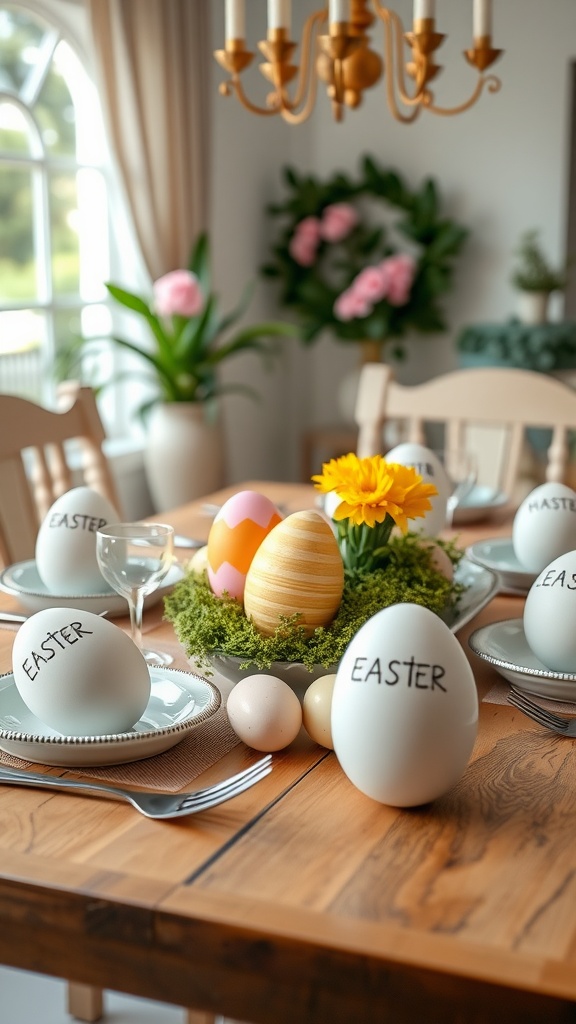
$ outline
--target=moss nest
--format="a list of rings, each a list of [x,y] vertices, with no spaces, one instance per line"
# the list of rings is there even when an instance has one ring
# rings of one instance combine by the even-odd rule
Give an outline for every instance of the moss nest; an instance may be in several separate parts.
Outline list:
[[[189,658],[194,658],[206,673],[210,673],[210,657],[214,655],[242,658],[242,668],[267,669],[276,661],[300,662],[309,668],[319,664],[328,669],[339,661],[351,640],[365,622],[384,607],[399,603],[411,602],[427,607],[449,622],[456,611],[459,600],[465,588],[462,584],[449,581],[433,567],[429,550],[422,546],[422,538],[416,533],[390,539],[387,567],[366,574],[346,573],[342,603],[335,618],[327,627],[319,627],[308,637],[299,623],[300,615],[282,619],[273,636],[264,637],[246,616],[241,603],[229,597],[216,597],[211,591],[206,574],[188,573],[164,599],[165,618],[170,621]],[[463,554],[452,541],[434,540],[445,550],[455,567]]]

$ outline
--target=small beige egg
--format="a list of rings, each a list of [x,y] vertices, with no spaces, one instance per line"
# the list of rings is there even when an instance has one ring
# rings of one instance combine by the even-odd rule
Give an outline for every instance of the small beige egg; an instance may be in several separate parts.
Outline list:
[[[332,697],[336,674],[327,674],[316,679],[307,689],[304,695],[302,710],[303,725],[309,736],[318,744],[329,749],[333,749],[331,725],[331,715]]]
[[[454,567],[450,558],[444,549],[438,544],[432,541],[423,540],[420,545],[429,551],[433,568],[451,582],[454,576]]]
[[[189,568],[197,575],[202,575],[203,572],[207,571],[208,561],[207,554],[208,556],[208,546],[206,545],[199,548],[194,554],[189,561]]]
[[[302,723],[302,710],[298,698],[292,689],[282,680],[274,676],[265,674],[254,674],[239,681],[230,693],[227,703],[227,712],[230,723],[237,736],[245,743],[254,749],[265,752],[273,752],[285,748],[296,738]]]
[[[280,623],[280,617],[301,613],[301,624],[309,636],[317,626],[327,626],[337,613],[342,597],[344,582],[344,567],[338,544],[331,528],[324,516],[313,509],[292,514],[280,523],[264,538],[253,559],[247,574],[244,595],[244,606],[247,615],[263,635],[272,635]]]

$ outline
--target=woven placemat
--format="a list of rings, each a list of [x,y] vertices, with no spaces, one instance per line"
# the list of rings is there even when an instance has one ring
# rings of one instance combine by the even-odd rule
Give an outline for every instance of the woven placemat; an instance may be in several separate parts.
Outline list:
[[[503,680],[499,680],[482,699],[482,703],[487,703],[503,705],[512,708],[508,701],[507,696],[510,691],[510,685]],[[543,707],[568,714],[576,714],[576,703],[556,700],[538,695],[527,694],[530,698],[533,696],[535,701]]]
[[[137,761],[132,761],[117,765],[101,767],[76,767],[67,769],[63,774],[71,774],[75,776],[105,780],[120,785],[135,785],[167,792],[176,792],[186,786],[240,743],[228,720],[224,696],[222,706],[211,718],[202,723],[173,747],[163,753]],[[176,641],[162,643],[162,650],[173,655],[174,661],[170,667],[189,672],[193,671],[181,645]],[[12,767],[38,770],[41,766],[0,750],[0,764]],[[217,676],[210,680],[220,689]]]

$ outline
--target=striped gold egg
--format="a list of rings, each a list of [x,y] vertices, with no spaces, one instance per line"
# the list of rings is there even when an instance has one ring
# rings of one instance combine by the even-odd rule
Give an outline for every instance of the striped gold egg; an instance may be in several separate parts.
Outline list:
[[[294,513],[280,523],[265,537],[257,550],[247,574],[244,595],[244,611],[263,635],[272,635],[280,622],[280,616],[291,616],[297,612],[302,616],[301,623],[309,636],[317,626],[327,626],[337,613],[341,602],[344,583],[344,572],[342,559],[334,533],[325,518],[313,509]]]

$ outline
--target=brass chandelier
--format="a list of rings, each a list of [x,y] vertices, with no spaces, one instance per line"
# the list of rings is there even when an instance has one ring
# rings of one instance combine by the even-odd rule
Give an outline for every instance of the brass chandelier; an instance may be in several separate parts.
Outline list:
[[[422,109],[441,115],[457,115],[475,104],[485,87],[491,92],[498,92],[501,82],[496,76],[483,74],[503,52],[492,47],[492,0],[473,0],[473,47],[464,51],[465,59],[479,71],[475,86],[467,100],[451,108],[437,106],[429,85],[442,69],[435,61],[435,52],[446,36],[436,31],[435,0],[414,0],[412,31],[405,31],[400,16],[377,0],[330,0],[306,19],[301,36],[301,65],[291,63],[298,44],[291,40],[291,0],[268,0],[267,38],[257,44],[265,59],[258,68],[272,86],[264,107],[250,101],[243,88],[240,76],[256,56],[246,48],[245,0],[225,0],[225,47],[213,54],[230,77],[219,86],[222,95],[235,94],[247,111],[264,116],[280,115],[288,123],[300,124],[310,116],[314,107],[319,80],[325,83],[335,120],[341,121],[345,106],[354,109],[360,105],[364,90],[373,86],[384,76],[388,106],[396,120],[406,123],[413,122]],[[370,46],[369,30],[377,18],[383,23],[385,61]],[[290,83],[294,83],[292,96],[289,91]]]

